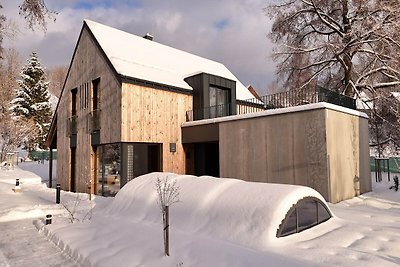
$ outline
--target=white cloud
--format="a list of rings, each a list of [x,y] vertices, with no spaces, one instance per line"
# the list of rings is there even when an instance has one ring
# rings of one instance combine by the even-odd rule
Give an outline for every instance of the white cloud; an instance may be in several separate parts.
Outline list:
[[[270,22],[261,9],[267,4],[264,0],[220,0],[188,1],[184,0],[166,1],[147,0],[142,2],[125,0],[113,1],[98,0],[85,2],[76,0],[48,1],[49,8],[58,10],[59,14],[55,23],[49,21],[47,33],[38,31],[32,32],[23,27],[23,34],[14,42],[8,41],[7,45],[15,45],[25,59],[33,49],[37,50],[44,64],[49,67],[56,65],[68,65],[81,28],[83,19],[87,18],[139,35],[149,32],[155,36],[155,41],[224,63],[244,84],[251,84],[263,94],[268,84],[274,79],[274,65],[269,58],[272,46],[266,36],[269,30]],[[18,17],[18,4],[7,1],[3,11],[7,16],[15,18],[20,24],[24,25],[23,19]]]

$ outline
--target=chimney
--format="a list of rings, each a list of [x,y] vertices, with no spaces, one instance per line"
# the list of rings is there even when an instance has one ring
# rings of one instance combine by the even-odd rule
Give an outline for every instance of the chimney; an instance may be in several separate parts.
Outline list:
[[[142,37],[148,40],[153,41],[153,37],[154,39],[153,35],[149,34],[151,33],[147,33]]]

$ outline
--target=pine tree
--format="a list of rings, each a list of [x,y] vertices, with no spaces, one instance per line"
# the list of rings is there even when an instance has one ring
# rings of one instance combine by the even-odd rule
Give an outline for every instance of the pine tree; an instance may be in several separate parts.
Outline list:
[[[29,150],[33,150],[37,148],[45,148],[45,138],[50,126],[52,114],[49,99],[48,87],[49,83],[46,80],[45,72],[41,65],[36,52],[32,52],[30,57],[20,73],[21,79],[17,81],[19,87],[17,91],[16,97],[12,102],[11,110],[15,116],[33,120],[35,123],[38,136],[25,144]]]

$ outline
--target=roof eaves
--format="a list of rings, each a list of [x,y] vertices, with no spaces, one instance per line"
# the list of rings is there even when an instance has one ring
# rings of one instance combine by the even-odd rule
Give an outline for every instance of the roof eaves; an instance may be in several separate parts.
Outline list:
[[[61,92],[59,96],[56,108],[54,112],[54,113],[51,124],[50,125],[49,132],[47,133],[46,140],[46,145],[52,144],[49,142],[50,132],[53,127],[57,127],[53,125],[56,123],[57,112],[63,93],[65,88],[66,82],[69,76],[72,64],[72,63],[74,60],[76,53],[78,45],[81,39],[84,27],[84,25],[83,25],[80,32],[78,39],[75,46],[74,51],[72,55],[68,69],[62,88]]]
[[[149,81],[133,77],[127,76],[120,74],[119,74],[121,81],[121,82],[126,83],[134,84],[142,86],[149,87],[162,90],[175,92],[178,93],[191,95],[193,94],[193,90],[185,89],[187,88],[182,88],[165,84],[159,83],[153,81]]]
[[[52,145],[54,141],[54,136],[56,136],[57,130],[57,114],[55,113],[53,117],[53,119],[46,137],[46,139],[45,143],[48,148],[53,148]],[[54,124],[53,122],[54,120]]]
[[[90,28],[86,21],[84,21],[84,25],[82,29],[86,26],[88,32],[95,44],[98,48],[103,57],[106,61],[107,64],[110,68],[120,84],[122,83],[119,73],[116,70],[116,69],[107,55],[103,49],[93,33]]]

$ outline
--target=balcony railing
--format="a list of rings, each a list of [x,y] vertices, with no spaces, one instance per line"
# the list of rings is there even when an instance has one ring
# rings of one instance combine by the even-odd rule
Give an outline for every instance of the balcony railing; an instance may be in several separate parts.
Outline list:
[[[70,136],[76,134],[77,134],[77,121],[78,117],[76,115],[74,116],[70,116],[72,117],[68,118],[68,135]]]
[[[208,107],[201,109],[195,110],[191,110],[186,112],[186,121],[193,121],[197,120],[214,118],[223,117],[231,115],[233,115],[233,112],[231,112],[231,108],[232,104],[231,103],[227,103],[227,104],[220,105]]]
[[[209,107],[197,110],[186,111],[186,121],[192,121],[226,116],[238,114],[245,114],[263,111],[269,109],[274,109],[290,107],[321,102],[327,102],[352,109],[356,109],[356,103],[355,99],[321,87],[316,88],[311,90],[310,89],[304,90],[294,90],[270,95],[262,96],[261,99],[238,100],[236,106],[236,112],[231,112],[231,103],[217,106]]]
[[[100,130],[100,110],[98,109],[93,111],[89,114],[89,129],[91,133],[95,132]]]

